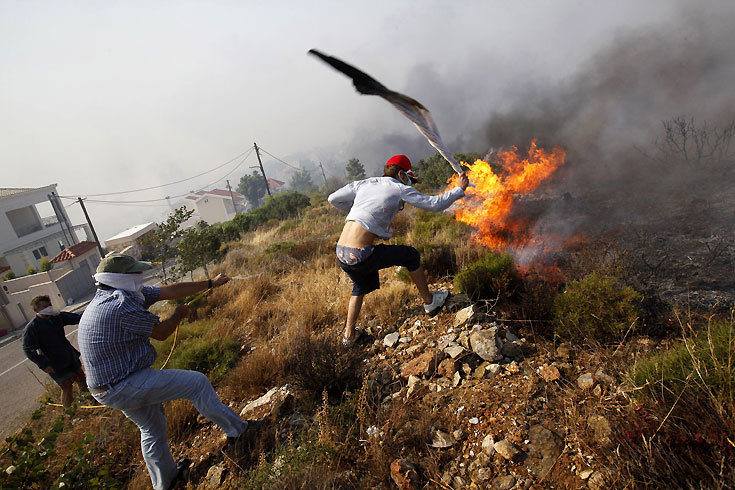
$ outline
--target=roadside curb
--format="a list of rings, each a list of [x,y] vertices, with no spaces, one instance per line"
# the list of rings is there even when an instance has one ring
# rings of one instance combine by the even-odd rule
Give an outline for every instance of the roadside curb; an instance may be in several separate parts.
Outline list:
[[[0,340],[0,347],[2,347],[16,340],[21,338],[24,329],[20,329],[13,332],[10,332]]]

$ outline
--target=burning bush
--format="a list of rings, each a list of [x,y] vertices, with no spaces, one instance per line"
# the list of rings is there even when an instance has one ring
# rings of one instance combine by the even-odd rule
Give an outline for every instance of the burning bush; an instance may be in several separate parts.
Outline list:
[[[562,338],[576,341],[593,339],[599,341],[619,340],[636,325],[640,313],[639,306],[642,296],[632,288],[622,285],[616,277],[608,276],[594,272],[581,280],[573,281],[555,298],[554,307],[555,334]]]
[[[508,297],[513,294],[517,285],[517,276],[512,259],[508,253],[501,255],[494,252],[490,252],[461,270],[456,276],[454,282],[455,288],[459,291],[465,293],[474,300],[485,299],[491,299],[499,297]]]

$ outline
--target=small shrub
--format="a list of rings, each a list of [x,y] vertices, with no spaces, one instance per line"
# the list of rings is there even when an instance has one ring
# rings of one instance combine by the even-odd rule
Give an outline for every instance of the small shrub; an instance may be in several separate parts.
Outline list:
[[[642,299],[641,295],[630,287],[621,285],[617,278],[594,272],[583,279],[569,283],[563,292],[555,298],[553,308],[554,312],[555,334],[564,339],[573,340],[593,340],[602,341],[621,340],[626,333],[636,325],[640,312],[639,306]]]
[[[437,241],[450,244],[455,242],[468,232],[468,225],[455,220],[452,216],[448,215],[423,211],[419,211],[413,226],[408,234],[410,243],[417,247],[423,244],[431,244]]]
[[[44,256],[42,258],[40,262],[39,270],[42,272],[46,272],[52,270],[54,266],[54,264],[50,262],[48,258]]]
[[[6,273],[3,277],[4,280],[11,280],[16,278],[16,277],[15,273],[11,270],[7,272]]]
[[[719,320],[709,324],[702,330],[686,338],[667,351],[655,354],[635,364],[631,370],[632,379],[637,386],[645,386],[645,393],[653,397],[673,401],[686,389],[702,398],[709,398],[715,409],[722,413],[731,412],[735,405],[735,368],[732,357],[735,352],[735,336],[734,325],[732,321]]]
[[[287,241],[283,241],[274,243],[266,248],[265,252],[270,254],[274,254],[281,253],[279,254],[289,255],[297,248],[297,244],[293,242]]]
[[[359,349],[346,349],[341,346],[341,337],[328,332],[313,334],[303,332],[295,335],[286,346],[283,359],[284,373],[288,379],[292,380],[295,387],[311,395],[316,400],[324,390],[335,396],[339,396],[348,388],[353,388],[358,385],[362,367],[362,356]]]
[[[36,268],[31,265],[29,265],[26,272],[27,272],[27,275],[33,275],[37,273],[38,272]]]
[[[456,289],[469,295],[473,300],[486,299],[493,299],[499,297],[508,297],[512,295],[517,285],[517,276],[512,258],[507,253],[502,255],[494,252],[490,252],[464,268],[456,275],[454,283]]]

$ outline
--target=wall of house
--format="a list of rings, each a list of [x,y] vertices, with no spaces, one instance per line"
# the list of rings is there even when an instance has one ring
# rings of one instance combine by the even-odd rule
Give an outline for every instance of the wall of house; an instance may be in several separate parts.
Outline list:
[[[37,258],[32,251],[36,250],[42,258],[44,249],[46,252],[46,257],[50,259],[57,255],[61,250],[58,241],[65,242],[63,233],[59,232],[43,238],[30,242],[22,247],[6,253],[5,259],[17,276],[26,275],[28,266],[33,265],[37,270],[40,265],[40,258]]]
[[[209,196],[206,197],[196,202],[196,206],[201,219],[205,221],[210,225],[231,220],[235,215],[231,200],[232,199]],[[227,204],[229,204],[229,213],[228,208]]]
[[[86,260],[79,263],[79,267],[72,269],[70,261],[60,264],[56,264],[54,270],[7,281],[0,281],[8,303],[2,308],[13,324],[9,330],[21,328],[35,315],[30,306],[30,302],[33,297],[40,295],[48,295],[54,308],[61,310],[73,302],[92,292],[95,286],[90,263]],[[0,313],[0,322],[7,322],[6,316]]]
[[[46,228],[41,224],[41,220],[35,207],[36,204],[48,201],[48,194],[55,191],[56,186],[52,185],[4,197],[0,201],[0,254],[22,246],[30,241],[41,239],[51,234],[61,231],[60,225],[56,224]],[[32,233],[24,234],[26,230],[35,229]],[[21,229],[16,230],[17,226]]]
[[[55,283],[60,295],[64,300],[66,306],[91,293],[95,288],[95,282],[92,276],[92,272],[86,260],[79,268],[74,269],[58,279]]]

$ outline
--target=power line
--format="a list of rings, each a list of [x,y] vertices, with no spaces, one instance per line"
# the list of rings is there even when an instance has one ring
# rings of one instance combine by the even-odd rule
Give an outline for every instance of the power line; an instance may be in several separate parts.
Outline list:
[[[273,158],[291,168],[300,171],[305,170],[302,168],[296,167],[275,156],[266,150],[259,146],[259,149]]]
[[[226,162],[211,169],[191,177],[165,184],[143,188],[125,191],[120,191],[107,193],[87,194],[87,197],[92,197],[107,196],[125,194],[161,188],[177,184],[191,180],[207,174],[219,169],[231,163],[244,155],[245,160],[254,149],[250,148]],[[74,198],[69,196],[58,196],[65,198]]]
[[[200,187],[196,190],[187,192],[176,196],[168,196],[161,198],[142,200],[106,200],[84,199],[88,202],[93,203],[120,204],[138,204],[156,202],[183,197],[203,189],[214,185],[225,179],[242,165],[250,154],[249,150],[246,156],[232,169],[226,174],[213,182]],[[78,199],[68,196],[58,196],[67,199]]]

